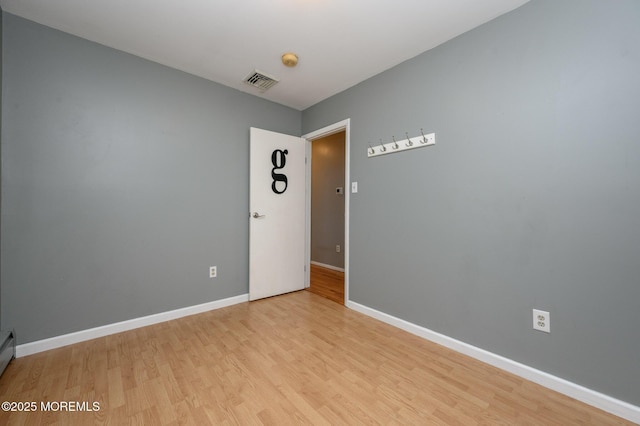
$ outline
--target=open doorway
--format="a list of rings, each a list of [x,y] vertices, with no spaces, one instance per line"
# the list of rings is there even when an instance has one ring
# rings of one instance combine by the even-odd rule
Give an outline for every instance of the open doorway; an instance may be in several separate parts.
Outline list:
[[[345,130],[337,132],[311,141],[311,229],[310,252],[310,282],[309,291],[342,304],[344,303],[344,286],[345,198]]]
[[[344,305],[348,305],[349,295],[349,234],[350,174],[349,170],[350,120],[348,119],[302,136],[308,141],[307,148],[307,231],[306,235],[307,277],[306,286],[308,290]]]

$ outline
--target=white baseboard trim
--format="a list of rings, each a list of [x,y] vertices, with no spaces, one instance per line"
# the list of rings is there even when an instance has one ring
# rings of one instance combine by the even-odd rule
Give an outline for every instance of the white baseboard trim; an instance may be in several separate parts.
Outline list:
[[[48,350],[105,336],[188,316],[233,305],[249,301],[249,294],[245,294],[237,296],[197,305],[151,315],[89,329],[54,337],[24,344],[16,346],[16,357],[21,357],[30,355]]]
[[[585,403],[640,425],[640,407],[636,406],[563,379],[485,350],[471,345],[423,327],[395,317],[352,301],[347,301],[347,307],[418,336],[491,365],[558,392]]]
[[[345,269],[331,265],[318,262],[314,261],[310,261],[311,264],[328,269],[334,270],[342,272],[345,272]]]

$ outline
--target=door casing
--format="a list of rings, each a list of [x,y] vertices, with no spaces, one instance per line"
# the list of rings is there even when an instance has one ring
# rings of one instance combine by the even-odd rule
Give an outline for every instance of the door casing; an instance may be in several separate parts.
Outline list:
[[[350,119],[346,119],[301,136],[306,140],[306,183],[305,244],[305,262],[306,266],[305,273],[305,287],[309,288],[310,282],[311,226],[311,145],[312,141],[341,131],[345,131],[345,163],[344,167],[345,171],[344,194],[345,198],[344,211],[345,216],[344,243],[344,260],[345,266],[344,285],[345,289],[344,296],[344,305],[348,307],[349,295],[349,255],[350,251],[349,236],[349,226],[351,185],[350,184]]]

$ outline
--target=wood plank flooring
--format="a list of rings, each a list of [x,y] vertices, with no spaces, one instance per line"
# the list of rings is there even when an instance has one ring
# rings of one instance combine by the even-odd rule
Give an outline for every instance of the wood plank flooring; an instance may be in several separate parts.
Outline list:
[[[307,290],[311,292],[334,301],[343,305],[345,293],[344,286],[344,272],[337,271],[311,264],[310,275],[310,286]]]
[[[365,316],[307,291],[299,292],[229,307],[105,337],[13,360],[0,380],[0,401],[27,402],[98,402],[101,410],[90,412],[47,411],[23,412],[0,412],[0,425],[86,425],[90,424],[217,425],[301,424],[490,425],[620,425],[629,423],[569,398]]]

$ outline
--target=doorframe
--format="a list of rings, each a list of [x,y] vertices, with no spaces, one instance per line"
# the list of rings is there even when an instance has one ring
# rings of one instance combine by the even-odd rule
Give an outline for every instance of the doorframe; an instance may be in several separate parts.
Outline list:
[[[350,118],[346,119],[306,134],[301,137],[305,139],[307,161],[305,166],[306,172],[306,188],[305,225],[306,229],[305,234],[305,286],[307,289],[310,285],[311,229],[311,144],[313,140],[328,136],[343,131],[345,132],[345,156],[344,173],[345,171],[344,192],[345,199],[344,208],[344,262],[345,266],[344,281],[344,305],[346,306],[349,300],[349,253],[350,249],[349,236],[350,198],[351,191],[350,178]]]

